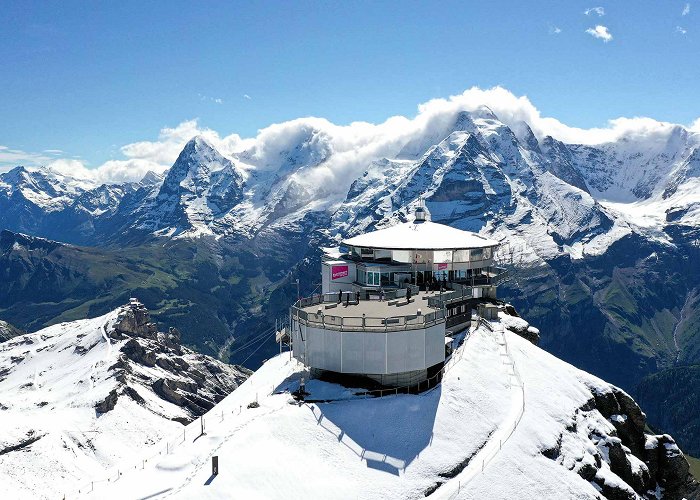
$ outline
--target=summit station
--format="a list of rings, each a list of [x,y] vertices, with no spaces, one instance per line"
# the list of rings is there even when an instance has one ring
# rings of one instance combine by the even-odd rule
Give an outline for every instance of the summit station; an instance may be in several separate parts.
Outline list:
[[[497,282],[503,277],[504,269],[494,266],[494,254],[500,243],[474,233],[431,222],[425,208],[419,206],[415,213],[415,220],[345,239],[339,248],[326,249],[322,263],[322,293],[298,300],[290,309],[290,332],[293,356],[309,368],[314,376],[339,374],[366,377],[386,387],[412,386],[428,380],[441,370],[449,350],[450,336],[469,327],[474,309],[482,304],[495,301]]]

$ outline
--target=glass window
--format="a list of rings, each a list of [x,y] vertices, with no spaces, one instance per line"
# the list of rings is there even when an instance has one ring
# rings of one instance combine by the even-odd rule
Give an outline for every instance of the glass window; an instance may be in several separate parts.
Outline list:
[[[469,250],[455,250],[453,254],[453,258],[454,262],[468,262],[469,260]]]
[[[435,250],[433,253],[433,263],[447,263],[452,262],[452,250]]]
[[[480,249],[472,249],[470,252],[470,260],[474,261],[477,260],[482,260],[483,258],[483,249],[478,248]]]
[[[412,262],[411,256],[411,252],[408,250],[392,250],[392,260],[397,262],[408,263]]]
[[[486,259],[490,259],[492,256],[492,248],[490,247],[488,247],[483,249],[483,258]]]

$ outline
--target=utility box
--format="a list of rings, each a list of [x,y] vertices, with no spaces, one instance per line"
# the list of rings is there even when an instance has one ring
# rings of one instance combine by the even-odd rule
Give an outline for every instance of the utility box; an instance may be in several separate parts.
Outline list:
[[[212,476],[214,476],[218,475],[219,469],[219,465],[218,456],[212,456]]]
[[[478,315],[484,319],[489,321],[498,319],[498,313],[500,309],[497,305],[491,304],[478,304]]]

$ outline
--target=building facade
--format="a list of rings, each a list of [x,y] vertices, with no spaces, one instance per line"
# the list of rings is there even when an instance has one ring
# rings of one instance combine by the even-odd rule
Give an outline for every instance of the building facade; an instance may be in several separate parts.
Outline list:
[[[344,240],[338,249],[327,249],[322,264],[322,293],[296,302],[290,312],[290,333],[293,356],[318,374],[326,372],[367,377],[385,386],[414,385],[426,379],[432,371],[439,370],[444,362],[446,353],[446,334],[465,326],[470,322],[473,299],[496,298],[496,280],[502,273],[502,269],[495,267],[493,260],[498,242],[470,232],[431,222],[424,209],[418,208],[414,221],[367,233]]]

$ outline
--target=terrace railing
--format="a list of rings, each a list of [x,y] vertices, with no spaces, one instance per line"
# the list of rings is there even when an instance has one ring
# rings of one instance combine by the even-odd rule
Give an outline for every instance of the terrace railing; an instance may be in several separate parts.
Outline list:
[[[320,294],[307,298],[300,299],[291,309],[292,319],[304,325],[330,330],[345,331],[373,331],[380,332],[424,329],[433,325],[445,322],[445,310],[437,310],[424,314],[413,314],[387,317],[349,316],[340,316],[326,313],[322,311],[318,312],[307,312],[302,308],[325,303],[338,303],[338,294],[330,293],[328,294]],[[355,295],[351,294],[351,303]],[[345,293],[342,299],[345,300]]]

